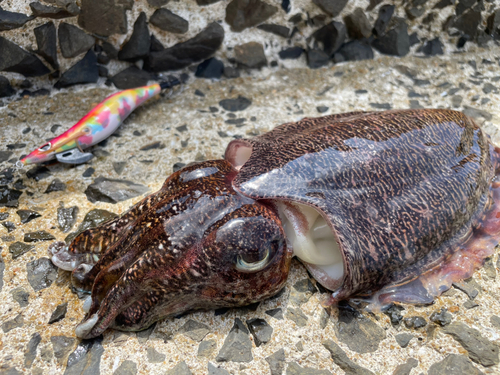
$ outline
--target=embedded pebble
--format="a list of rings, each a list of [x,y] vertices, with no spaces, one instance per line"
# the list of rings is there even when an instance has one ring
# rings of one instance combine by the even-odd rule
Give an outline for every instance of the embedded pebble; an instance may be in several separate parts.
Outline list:
[[[216,362],[224,362],[228,361],[239,362],[249,362],[253,360],[252,349],[252,344],[250,339],[248,330],[240,319],[236,318],[233,326],[225,340],[216,358]]]
[[[147,23],[147,17],[145,13],[141,12],[135,22],[134,25],[132,34],[129,39],[122,47],[118,54],[118,59],[125,61],[129,61],[133,62],[143,58],[148,55],[150,50],[150,46],[151,40]]]
[[[303,367],[299,365],[295,362],[290,362],[287,367],[286,374],[287,375],[332,375],[331,371],[325,370],[319,370],[307,367]]]
[[[369,38],[372,32],[372,27],[368,18],[364,12],[363,9],[358,7],[350,14],[344,17],[344,21],[350,38],[356,39]]]
[[[418,366],[418,362],[419,361],[414,358],[410,358],[403,364],[398,365],[392,374],[393,375],[410,375],[412,369]]]
[[[325,348],[329,351],[334,362],[343,370],[348,374],[365,375],[375,375],[371,371],[359,365],[350,359],[345,352],[341,349],[339,345],[334,342],[334,341],[329,339],[322,343]]]
[[[50,340],[52,345],[54,356],[59,364],[64,364],[68,355],[74,347],[77,342],[76,338],[71,337],[61,336],[51,336]]]
[[[401,311],[404,311],[404,307],[401,306],[396,304],[391,304],[388,308],[383,311],[383,313],[387,315],[390,319],[392,325],[395,326],[399,325],[403,318]]]
[[[45,194],[48,194],[52,192],[61,191],[65,191],[66,189],[66,184],[57,178],[50,183],[45,191]]]
[[[17,190],[8,188],[7,186],[0,186],[0,207],[18,207],[19,203],[18,200],[21,195],[22,195],[22,191]]]
[[[149,22],[153,25],[165,31],[179,34],[183,34],[187,32],[189,28],[189,22],[183,18],[175,14],[169,10],[164,8],[156,10],[150,18]]]
[[[9,251],[12,255],[12,259],[15,259],[30,251],[34,249],[36,247],[33,245],[29,245],[25,243],[21,242],[17,241],[19,242],[15,242],[10,245],[9,246]]]
[[[56,278],[58,270],[56,266],[52,264],[51,259],[43,257],[30,262],[26,265],[27,271],[27,275],[28,281],[33,289],[36,291],[39,291],[46,288],[50,286]]]
[[[290,30],[288,27],[280,25],[274,24],[262,24],[256,27],[259,29],[280,36],[287,39],[290,34]]]
[[[423,317],[419,316],[414,316],[410,317],[404,318],[404,323],[407,329],[418,329],[426,326],[427,324],[426,320]]]
[[[385,33],[386,34],[373,41],[372,46],[380,52],[384,54],[398,56],[404,56],[409,53],[410,47],[410,43],[407,24],[404,22],[400,22],[396,27]]]
[[[31,2],[29,5],[32,11],[34,16],[44,18],[48,18],[59,19],[71,17],[78,15],[80,9],[75,3],[71,4],[73,6],[68,6],[65,8],[61,8],[53,6],[49,6],[38,2]]]
[[[43,231],[40,231],[25,233],[23,241],[28,243],[35,242],[46,241],[55,240],[55,238],[51,233],[41,230]]]
[[[409,344],[409,343],[414,336],[408,333],[403,333],[395,335],[395,338],[397,342],[402,348],[406,348]]]
[[[66,368],[65,375],[94,374],[100,374],[100,364],[102,355],[104,351],[102,344],[102,336],[93,339],[87,340],[82,340],[76,349],[69,355]]]
[[[60,79],[56,82],[54,86],[56,89],[65,88],[78,84],[92,83],[96,83],[99,77],[99,72],[97,64],[97,58],[94,52],[90,49],[83,58],[71,67],[65,72],[61,75]]]
[[[479,293],[479,292],[474,286],[462,281],[463,282],[457,282],[452,284],[454,288],[455,288],[465,293],[471,300],[475,298],[476,298]]]
[[[195,74],[196,77],[205,78],[209,78],[220,79],[224,71],[224,66],[223,62],[215,58],[209,58],[198,65]]]
[[[5,264],[3,260],[3,258],[0,254],[0,292],[2,291],[3,285],[3,276],[5,268]]]
[[[25,307],[29,305],[29,294],[26,290],[21,287],[17,287],[11,291],[11,294],[14,300],[18,303],[20,307]]]
[[[49,319],[48,324],[52,324],[57,322],[65,318],[67,311],[67,307],[68,303],[66,302],[59,305],[58,305],[52,314]]]
[[[238,45],[234,47],[234,58],[239,67],[242,67],[252,69],[259,69],[267,65],[267,59],[265,55],[263,45],[259,43],[255,42],[249,42],[244,44]]]
[[[307,324],[308,317],[304,314],[300,308],[294,308],[288,307],[286,315],[287,318],[295,322],[297,326],[301,327],[305,327]]]
[[[233,0],[226,6],[226,15],[225,20],[230,26],[233,31],[240,32],[247,28],[252,27],[264,22],[278,11],[278,8],[263,1],[259,0]]]
[[[179,332],[190,338],[195,341],[202,341],[205,336],[211,331],[209,326],[191,319],[190,319],[180,328]]]
[[[313,0],[313,3],[319,7],[326,13],[332,17],[336,17],[344,8],[348,2],[348,0]]]
[[[81,3],[81,11],[78,20],[79,25],[89,32],[106,37],[116,33],[123,34],[127,32],[127,19],[125,11],[132,8],[133,3],[128,5],[126,1],[104,1],[82,0]]]
[[[297,47],[290,47],[279,52],[279,57],[282,59],[296,59],[300,57],[304,51],[305,50],[301,47],[295,46]]]
[[[147,352],[147,357],[149,362],[152,363],[161,363],[165,361],[166,355],[158,352],[157,350],[151,347],[148,347]]]
[[[240,95],[236,98],[232,99],[224,99],[219,102],[219,105],[225,110],[233,112],[245,110],[247,108],[252,104],[252,101],[249,99]]]
[[[281,375],[283,372],[285,365],[286,362],[285,353],[283,348],[282,348],[275,352],[271,355],[265,358],[266,361],[269,365],[270,371],[270,375]]]
[[[76,26],[64,22],[60,22],[58,29],[59,44],[63,57],[68,58],[76,57],[77,56],[88,51],[95,43],[95,39]]]
[[[428,375],[440,375],[444,374],[463,375],[478,375],[483,373],[474,366],[469,359],[462,355],[454,354],[448,354],[446,358],[439,362],[435,363],[429,368]]]
[[[61,204],[57,210],[57,219],[59,228],[63,233],[67,233],[73,226],[76,222],[79,210],[77,206],[66,208]]]
[[[213,364],[210,362],[208,362],[208,375],[230,375],[230,374],[227,370],[217,367]]]
[[[31,337],[26,348],[24,355],[24,366],[28,368],[30,368],[32,365],[36,357],[36,352],[37,348],[41,341],[41,335],[37,332],[35,332]]]
[[[136,375],[138,370],[137,369],[137,365],[134,361],[128,360],[124,360],[120,365],[114,372],[113,374],[116,375]]]
[[[7,333],[12,330],[16,328],[22,327],[24,324],[24,319],[22,315],[18,314],[16,317],[10,320],[6,321],[2,323],[1,327],[4,333]]]
[[[265,313],[270,316],[278,320],[283,320],[283,312],[281,308],[276,308],[274,309],[266,310]]]
[[[19,217],[20,217],[21,223],[23,223],[24,224],[29,222],[36,218],[41,217],[41,216],[38,212],[31,210],[17,210],[16,212]]]
[[[254,341],[257,347],[270,341],[272,337],[273,329],[264,319],[259,318],[255,318],[245,321],[248,327],[250,332],[254,338]]]
[[[30,17],[22,13],[19,13],[7,11],[0,8],[0,31],[10,30],[22,27],[24,24],[35,17]]]
[[[192,373],[187,365],[185,361],[181,361],[183,362],[178,363],[175,367],[166,372],[166,375],[192,375]]]
[[[88,200],[93,203],[100,201],[110,203],[115,203],[127,200],[140,195],[144,194],[149,191],[149,187],[126,180],[110,179],[100,176],[95,179],[93,183],[89,185],[85,191]]]
[[[206,340],[201,342],[198,348],[197,356],[200,357],[204,357],[208,358],[212,356],[212,355],[215,351],[217,347],[217,344],[215,340],[211,339],[210,340]]]
[[[315,40],[323,45],[323,52],[329,57],[339,50],[345,40],[347,36],[347,32],[346,28],[344,24],[339,22],[333,21],[314,32],[312,36]]]
[[[49,22],[33,29],[38,47],[36,53],[43,57],[54,69],[58,69],[59,65],[57,55],[57,43],[56,30],[55,26],[53,22]]]
[[[4,221],[6,222],[2,222],[2,226],[3,226],[7,229],[8,233],[10,233],[16,229],[16,227],[14,223],[10,221]]]
[[[26,51],[14,43],[0,36],[0,49],[2,52],[2,57],[0,60],[0,71],[8,71],[22,74],[27,77],[42,76],[50,73],[50,71],[37,56]]]

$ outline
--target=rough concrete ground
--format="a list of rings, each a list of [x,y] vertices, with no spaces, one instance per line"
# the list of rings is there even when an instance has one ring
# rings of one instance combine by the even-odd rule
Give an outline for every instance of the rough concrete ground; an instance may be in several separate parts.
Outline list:
[[[347,309],[342,310],[343,320],[339,322],[339,310],[334,308],[329,318],[319,302],[323,294],[303,286],[308,274],[299,262],[294,262],[286,289],[280,297],[262,302],[256,310],[240,309],[217,315],[212,311],[191,313],[180,318],[159,322],[153,330],[138,334],[107,331],[101,342],[81,343],[74,337],[74,328],[83,317],[82,302],[70,291],[68,273],[62,271],[49,287],[35,291],[28,280],[29,262],[48,256],[49,241],[36,242],[33,249],[14,259],[8,247],[17,241],[23,242],[25,233],[45,230],[61,241],[67,235],[59,230],[56,211],[62,201],[65,207],[79,206],[76,228],[88,211],[98,208],[120,214],[142,197],[138,197],[116,204],[88,202],[84,190],[98,176],[127,180],[143,184],[155,192],[171,172],[174,164],[221,157],[226,144],[236,136],[250,137],[265,132],[282,123],[312,116],[358,110],[418,107],[456,108],[474,116],[495,141],[500,145],[500,98],[497,92],[500,75],[498,50],[421,59],[410,57],[404,59],[386,58],[317,70],[284,70],[264,76],[212,82],[199,79],[171,97],[161,97],[138,109],[106,144],[95,148],[97,156],[88,164],[75,167],[57,164],[47,165],[50,175],[37,181],[21,173],[13,179],[21,178],[25,187],[17,208],[0,208],[16,228],[10,232],[2,225],[3,286],[0,292],[0,373],[81,373],[86,365],[91,373],[162,374],[184,361],[193,374],[223,374],[218,366],[234,374],[270,374],[270,364],[276,369],[283,365],[287,374],[305,374],[305,367],[329,372],[312,371],[307,374],[364,373],[368,370],[376,374],[433,373],[430,366],[446,359],[470,374],[472,365],[484,373],[499,373],[498,348],[500,341],[500,286],[497,255],[463,287],[469,295],[454,287],[431,306],[407,306],[399,313],[405,318],[420,316],[427,325],[418,329],[407,328],[403,321],[394,327],[386,314],[366,314],[361,319]],[[0,151],[15,143],[10,160],[29,152],[54,136],[51,127],[60,123],[56,135],[69,127],[112,91],[103,87],[65,90],[51,96],[24,98],[0,107]],[[217,358],[237,317],[244,323],[251,318],[262,318],[274,329],[270,341],[257,347],[253,336],[243,331],[231,333],[243,343],[240,354],[230,354],[228,362],[218,362]],[[226,112],[219,105],[219,101],[240,95],[252,99],[252,104],[244,111]],[[447,308],[453,323],[443,328],[430,321],[431,313]],[[466,337],[463,346],[446,331],[465,332],[459,321],[478,331]],[[42,216],[21,225],[18,209],[34,210]],[[47,324],[56,307],[67,302],[67,312],[62,320]],[[47,187],[56,177],[66,184],[66,190],[44,194]],[[180,330],[191,319],[206,326],[193,329],[190,325]],[[282,309],[283,319],[273,318],[269,310]],[[160,141],[161,147],[143,151],[139,149]],[[249,350],[254,358],[249,362],[240,362]],[[481,351],[466,345],[474,338]],[[120,175],[116,172],[119,161],[125,165]],[[173,373],[187,374],[180,364]],[[0,164],[0,170],[12,164],[7,161]],[[346,362],[342,350],[354,363]],[[239,119],[234,125],[225,121]],[[335,353],[334,361],[327,347]]]

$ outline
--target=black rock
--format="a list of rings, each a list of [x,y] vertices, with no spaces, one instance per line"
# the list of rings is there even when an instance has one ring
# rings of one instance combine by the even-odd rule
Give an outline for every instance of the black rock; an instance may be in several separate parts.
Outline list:
[[[264,319],[256,318],[245,321],[248,327],[250,332],[254,336],[254,341],[257,347],[270,341],[273,333],[273,329]]]
[[[42,18],[62,19],[63,18],[73,17],[79,13],[79,8],[75,5],[66,9],[42,4],[39,2],[33,2],[29,4],[34,16]]]
[[[29,245],[22,242],[13,242],[9,247],[9,252],[12,254],[12,258],[15,259],[30,251],[34,249],[36,247],[33,245]]]
[[[405,12],[408,18],[408,19],[413,20],[420,17],[424,14],[425,10],[426,9],[422,7],[408,6],[406,7],[405,8]]]
[[[31,338],[26,348],[26,350],[24,356],[24,366],[28,368],[30,368],[32,365],[36,357],[36,354],[37,348],[41,341],[41,335],[37,332],[35,332],[31,337]]]
[[[10,84],[9,80],[5,77],[0,75],[0,98],[3,97],[7,97],[12,95],[16,92],[15,91]],[[8,151],[0,151],[0,162],[3,162],[9,159],[12,154],[12,152]]]
[[[39,181],[48,177],[51,176],[50,172],[48,168],[44,166],[36,166],[31,169],[27,171],[26,176],[31,179],[36,179],[34,180]]]
[[[57,267],[53,264],[49,258],[43,257],[30,262],[27,265],[27,277],[28,281],[33,289],[37,291],[44,289],[50,286],[57,277]]]
[[[371,371],[361,366],[349,359],[347,355],[340,347],[340,346],[330,339],[328,339],[322,343],[325,348],[330,352],[332,359],[346,374],[367,375],[375,375]]]
[[[196,68],[195,76],[203,78],[213,78],[217,79],[221,78],[222,74],[224,70],[224,66],[223,62],[215,58],[209,58],[198,65],[197,70]]]
[[[459,30],[471,40],[475,38],[477,34],[478,28],[481,22],[481,12],[471,9],[469,9],[459,17],[452,23],[453,27]]]
[[[100,365],[102,354],[104,353],[104,349],[102,345],[102,336],[96,337],[98,338],[87,340],[82,340],[76,349],[69,355],[65,375],[88,374],[100,374]]]
[[[0,215],[0,221],[2,221],[8,218],[10,214],[8,213],[10,212],[1,212]]]
[[[0,56],[0,71],[16,72],[28,77],[46,75],[51,71],[44,65],[40,59],[33,54],[29,53],[15,44],[2,37],[0,37]]]
[[[170,10],[163,8],[156,10],[150,18],[149,22],[155,26],[161,29],[172,33],[183,34],[187,32],[189,28],[189,22],[183,18],[173,13]]]
[[[153,7],[158,8],[159,8],[169,3],[171,1],[169,0],[147,0],[148,4]]]
[[[271,375],[282,375],[285,365],[285,359],[286,361],[284,350],[283,348],[282,348],[275,352],[271,355],[265,358],[266,362],[269,364]]]
[[[415,32],[409,36],[409,40],[410,46],[412,46],[416,44],[420,43],[420,39],[418,37],[417,33]]]
[[[108,42],[103,42],[101,46],[104,52],[109,58],[110,59],[117,59],[119,51],[110,43]]]
[[[142,151],[146,151],[156,149],[161,149],[165,148],[165,145],[160,141],[156,141],[147,144],[139,148],[141,149],[138,150]]]
[[[233,326],[225,340],[223,345],[216,358],[216,362],[224,362],[228,361],[237,362],[250,362],[253,360],[252,351],[252,344],[249,336],[249,332],[241,320],[236,318]]]
[[[96,178],[92,184],[88,186],[85,192],[88,200],[93,203],[100,201],[110,203],[116,203],[122,201],[127,200],[145,193],[150,189],[146,186],[125,180],[109,179],[101,176]]]
[[[103,36],[109,36],[116,33],[123,34],[127,32],[127,20],[125,11],[128,6],[126,6],[124,1],[108,0],[102,0],[98,1],[92,0],[81,0],[81,11],[78,18],[78,24],[88,32]]]
[[[283,10],[287,13],[289,13],[291,9],[290,0],[282,0],[281,6]]]
[[[443,45],[440,40],[438,36],[437,38],[431,40],[427,42],[421,47],[418,50],[418,52],[421,52],[428,56],[431,56],[440,55],[444,54],[443,49]]]
[[[27,22],[35,18],[21,13],[17,13],[3,10],[0,7],[0,31],[12,30],[18,28],[22,26]]]
[[[328,111],[329,107],[325,106],[317,106],[316,108],[319,113],[324,113]]]
[[[156,52],[164,50],[165,48],[162,44],[154,35],[155,34],[151,34],[150,45],[150,51],[152,52]]]
[[[329,57],[324,51],[317,49],[311,49],[307,51],[307,63],[309,68],[314,69],[327,65],[329,61]]]
[[[23,241],[28,243],[35,242],[46,241],[55,240],[55,237],[51,234],[47,232],[42,230],[43,231],[39,231],[26,233],[25,232]]]
[[[344,8],[349,0],[313,0],[313,3],[321,8],[324,12],[328,14],[332,17],[335,17],[340,14],[340,13]]]
[[[257,27],[257,28],[267,32],[269,32],[282,37],[284,38],[288,38],[290,34],[290,29],[287,27],[281,25],[271,24],[262,24]]]
[[[95,41],[94,37],[90,36],[82,30],[75,26],[64,22],[60,22],[58,30],[59,43],[63,57],[68,58],[75,57],[83,53],[88,51],[94,45]]]
[[[144,86],[148,83],[148,81],[154,78],[151,73],[141,70],[135,66],[131,66],[118,73],[110,79],[115,86],[120,89],[126,89]]]
[[[118,58],[121,60],[133,62],[142,59],[148,55],[150,51],[150,47],[151,39],[147,23],[147,17],[145,13],[141,12],[134,24],[133,32],[130,38],[123,46],[121,50],[118,54]]]
[[[409,344],[409,343],[414,337],[414,336],[408,333],[403,333],[395,335],[395,338],[397,342],[402,348],[406,348]]]
[[[443,308],[439,311],[437,311],[431,314],[430,319],[430,321],[441,326],[445,326],[451,323],[452,319],[452,315],[445,309],[447,308]]]
[[[372,28],[370,22],[362,9],[358,7],[354,11],[354,12],[344,17],[344,21],[350,38],[356,39],[369,38],[372,32]]]
[[[225,20],[231,27],[232,31],[240,32],[248,27],[252,27],[264,22],[278,11],[278,8],[260,0],[233,0],[226,6],[226,15]]]
[[[500,9],[497,9],[488,17],[487,22],[487,29],[488,33],[494,37],[497,40],[500,36]]]
[[[68,302],[58,305],[56,308],[49,319],[48,324],[52,324],[64,319],[65,316],[67,312],[67,308]]]
[[[371,46],[359,40],[354,40],[347,43],[342,46],[338,52],[340,54],[344,57],[345,61],[357,61],[369,59],[373,59],[374,55]]]
[[[78,84],[93,83],[97,82],[99,76],[99,72],[97,64],[97,59],[95,53],[91,50],[89,50],[83,59],[78,62],[69,69],[64,73],[54,86],[56,88],[64,88]]]
[[[0,207],[17,207],[19,203],[18,200],[21,195],[22,195],[22,191],[17,190],[8,188],[8,186],[0,185]]]
[[[10,233],[16,229],[16,227],[14,223],[10,221],[4,221],[6,222],[2,222],[2,226],[3,226],[7,229],[8,233]]]
[[[323,50],[328,56],[332,56],[343,44],[346,38],[347,33],[345,25],[339,22],[334,21],[324,26],[315,32],[313,33],[312,37],[318,42],[322,44]]]
[[[77,340],[75,338],[63,336],[51,336],[50,340],[54,351],[54,356],[57,360],[59,364],[65,364],[67,355],[73,349],[75,344]]]
[[[279,55],[281,59],[296,59],[300,57],[304,51],[304,49],[300,47],[296,46],[294,47],[290,47],[279,52]]]
[[[404,323],[407,329],[418,329],[426,326],[427,324],[426,320],[422,317],[418,316],[411,316],[413,317],[408,317],[404,319]]]
[[[66,184],[57,178],[50,183],[45,192],[45,194],[58,191],[65,191],[66,189]]]
[[[36,53],[43,57],[54,69],[58,69],[59,65],[57,59],[57,46],[56,29],[53,22],[49,22],[37,27],[33,30],[36,38],[38,48]]]
[[[195,341],[201,342],[206,335],[211,332],[210,327],[202,323],[190,319],[180,328],[179,332],[190,338]]]
[[[305,278],[298,281],[293,285],[293,288],[297,291],[303,293],[310,293],[311,295],[318,292],[317,288],[314,285],[309,278]]]
[[[379,37],[385,34],[386,29],[394,13],[395,7],[394,5],[389,5],[387,4],[380,7],[378,17],[375,23],[373,31],[374,35],[378,36]]]
[[[224,109],[231,112],[241,111],[244,110],[249,107],[252,103],[253,102],[249,99],[240,95],[236,98],[232,99],[224,99],[219,102],[219,105]]]
[[[475,3],[476,5],[477,0],[458,0],[455,10],[457,16],[458,16],[462,14],[468,9],[470,9]]]
[[[394,28],[381,37],[373,41],[372,46],[380,52],[384,54],[398,56],[405,56],[409,51],[410,47],[409,34],[408,36],[407,23],[401,22]]]
[[[267,65],[267,61],[262,44],[255,42],[247,43],[235,46],[234,51],[235,56],[234,58],[237,63],[242,67],[253,69],[259,69],[262,67]]]
[[[224,29],[217,23],[215,22],[210,24],[203,30],[193,38],[185,42],[179,43],[169,48],[155,52],[151,52],[145,62],[145,69],[156,72],[181,69],[195,63],[211,57],[220,46],[224,38]]]
[[[24,143],[17,143],[13,144],[7,144],[7,149],[12,150],[25,148],[26,146],[26,144]]]
[[[403,318],[402,314],[401,316],[401,311],[403,311],[404,307],[395,304],[391,304],[387,309],[383,311],[390,319],[393,326],[395,326],[399,325]]]
[[[38,212],[30,210],[24,209],[26,210],[17,210],[16,212],[20,218],[22,224],[23,223],[24,224],[29,222],[36,218],[41,217],[41,216]]]
[[[64,233],[66,233],[72,228],[76,221],[79,210],[80,209],[76,206],[65,208],[61,205],[57,210],[57,217],[59,229]]]
[[[213,4],[218,2],[222,0],[196,0],[197,4],[200,6],[204,6]]]
[[[430,366],[428,371],[428,375],[440,375],[444,374],[463,375],[479,375],[484,373],[473,366],[473,364],[465,356],[456,354],[449,354],[445,359]]]
[[[434,9],[443,9],[448,6],[453,5],[455,4],[455,0],[440,0],[439,3],[438,1],[434,7]]]

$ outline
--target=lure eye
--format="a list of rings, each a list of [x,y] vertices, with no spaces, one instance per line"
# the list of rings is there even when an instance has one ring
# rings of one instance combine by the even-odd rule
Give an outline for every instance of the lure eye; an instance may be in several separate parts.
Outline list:
[[[89,134],[91,131],[92,130],[88,127],[84,127],[83,130],[84,133]]]
[[[253,261],[249,261],[245,260],[245,256],[238,255],[236,264],[236,268],[241,271],[248,272],[254,272],[259,271],[264,268],[269,263],[270,257],[270,249],[268,248],[263,251],[262,260]]]
[[[50,142],[37,149],[40,151],[47,151],[51,148],[51,144]]]

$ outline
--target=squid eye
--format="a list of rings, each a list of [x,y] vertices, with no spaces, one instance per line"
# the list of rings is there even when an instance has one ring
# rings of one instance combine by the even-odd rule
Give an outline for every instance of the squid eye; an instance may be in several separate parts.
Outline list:
[[[270,250],[268,247],[262,254],[262,259],[255,261],[249,261],[245,260],[245,256],[238,255],[236,264],[236,268],[241,271],[248,272],[253,272],[260,271],[268,265],[270,258]]]
[[[50,142],[37,149],[40,151],[46,151],[50,149],[51,148],[51,144]]]

